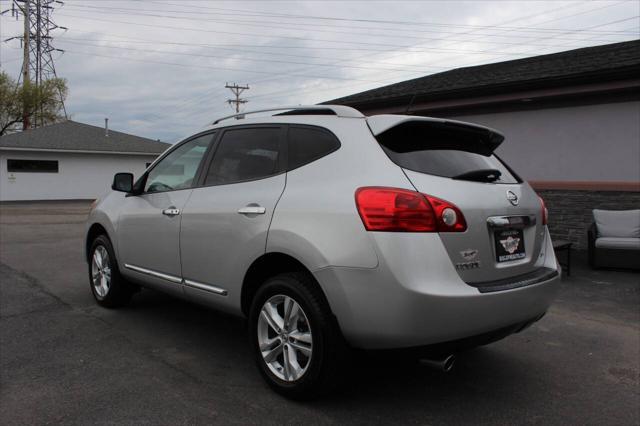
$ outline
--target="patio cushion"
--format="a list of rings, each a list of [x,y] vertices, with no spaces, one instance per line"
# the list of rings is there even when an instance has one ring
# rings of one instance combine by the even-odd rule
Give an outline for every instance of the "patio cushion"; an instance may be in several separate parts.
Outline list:
[[[599,237],[640,238],[640,209],[634,210],[615,211],[594,209],[593,214]]]
[[[598,237],[595,242],[595,246],[598,248],[616,249],[629,250],[640,250],[640,238],[632,238],[610,237]]]

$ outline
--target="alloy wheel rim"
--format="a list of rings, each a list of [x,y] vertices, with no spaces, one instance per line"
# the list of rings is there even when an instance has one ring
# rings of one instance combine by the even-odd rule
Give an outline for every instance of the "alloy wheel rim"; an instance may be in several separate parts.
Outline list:
[[[310,364],[313,350],[311,329],[306,314],[298,303],[291,297],[284,295],[276,295],[267,300],[262,307],[258,320],[257,332],[259,348],[264,361],[271,372],[280,379],[289,382],[297,381],[305,374]]]
[[[93,254],[91,266],[92,283],[96,293],[100,298],[104,298],[108,293],[111,281],[111,267],[108,253],[105,247],[99,244],[95,249]]]

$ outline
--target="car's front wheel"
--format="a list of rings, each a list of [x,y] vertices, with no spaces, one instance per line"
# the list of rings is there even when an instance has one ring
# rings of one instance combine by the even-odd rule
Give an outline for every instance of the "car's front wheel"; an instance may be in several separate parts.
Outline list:
[[[268,383],[273,389],[287,397],[297,399],[307,399],[325,392],[333,386],[339,378],[338,370],[343,359],[344,345],[340,334],[327,304],[310,277],[302,273],[286,273],[270,278],[261,286],[253,300],[249,316],[251,341],[259,369]]]
[[[104,235],[99,235],[92,243],[89,254],[89,277],[91,289],[94,297],[98,304],[105,307],[113,308],[126,305],[129,301],[134,291],[132,285],[128,282],[120,275],[113,248],[111,243],[108,237]]]

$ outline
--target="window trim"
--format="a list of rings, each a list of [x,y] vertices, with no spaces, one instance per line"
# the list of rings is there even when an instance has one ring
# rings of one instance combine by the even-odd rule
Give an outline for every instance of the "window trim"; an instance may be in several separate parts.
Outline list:
[[[342,146],[340,139],[330,130],[325,127],[315,125],[301,124],[288,124],[287,127],[286,143],[287,155],[287,161],[286,168],[287,172],[299,169],[300,168],[312,163],[333,153],[339,150]],[[289,167],[288,157],[289,139],[290,135],[289,131],[292,127],[299,128],[307,128],[320,131],[325,132],[332,136],[338,143],[336,147],[332,150],[324,154],[318,156],[293,168]]]
[[[215,143],[219,134],[218,129],[210,129],[198,133],[187,138],[175,144],[155,160],[154,160],[150,166],[134,184],[134,192],[130,194],[126,194],[126,196],[138,196],[150,194],[155,194],[166,193],[196,188],[203,170],[203,165],[208,155]],[[161,162],[174,151],[183,145],[193,140],[209,134],[213,136],[201,160],[191,185],[187,188],[172,189],[163,191],[145,192],[144,189],[149,173]]]
[[[44,174],[60,174],[60,160],[50,160],[34,159],[6,158],[7,173],[21,173]],[[55,163],[56,169],[55,171],[43,170],[10,170],[9,161],[28,162],[38,162]]]
[[[266,179],[277,176],[287,172],[286,166],[287,164],[287,141],[286,137],[288,129],[288,124],[272,123],[265,123],[263,124],[249,124],[245,125],[229,126],[221,129],[214,141],[213,146],[205,160],[201,175],[199,177],[196,188],[222,186],[256,181]],[[205,184],[208,171],[213,160],[218,150],[221,140],[228,131],[250,129],[252,128],[275,128],[280,130],[279,139],[279,148],[280,152],[279,159],[278,171],[273,174],[256,178],[224,183]]]

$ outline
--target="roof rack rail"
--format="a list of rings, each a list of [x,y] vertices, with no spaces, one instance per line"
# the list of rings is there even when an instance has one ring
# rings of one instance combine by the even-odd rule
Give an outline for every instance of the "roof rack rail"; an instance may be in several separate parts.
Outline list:
[[[346,106],[340,105],[298,105],[296,106],[289,106],[250,111],[231,115],[220,118],[216,120],[211,124],[215,125],[222,121],[234,118],[237,119],[244,119],[246,115],[268,112],[284,111],[288,111],[287,115],[296,115],[296,110],[301,115],[306,114],[311,115],[312,111],[316,111],[320,114],[327,113],[341,117],[352,118],[364,118],[364,115],[356,109]],[[273,116],[279,114],[271,114]]]

